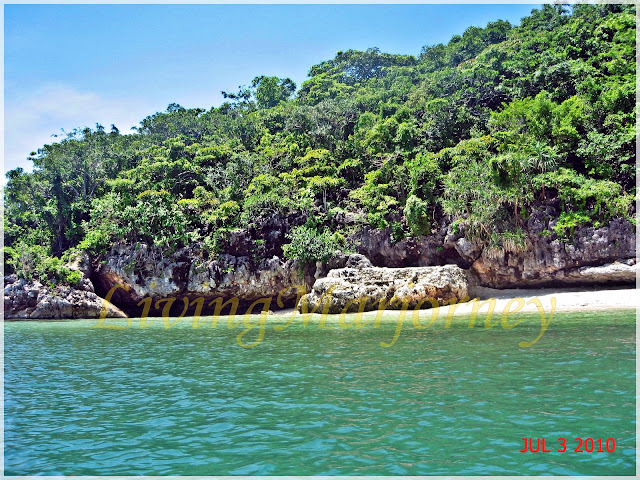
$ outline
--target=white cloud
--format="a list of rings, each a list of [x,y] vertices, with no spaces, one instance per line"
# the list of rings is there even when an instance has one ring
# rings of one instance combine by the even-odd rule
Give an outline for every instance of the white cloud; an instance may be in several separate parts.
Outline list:
[[[48,84],[22,97],[5,95],[5,131],[4,172],[20,166],[30,171],[32,165],[26,160],[29,153],[36,150],[46,144],[62,139],[62,137],[54,138],[51,134],[61,134],[63,129],[68,132],[76,128],[82,128],[86,126],[93,128],[98,122],[108,130],[112,123],[116,125],[122,133],[129,133],[130,128],[137,125],[146,116],[155,112],[157,108],[151,106],[151,102],[139,99],[123,98],[107,98],[94,92],[78,90],[63,84]]]

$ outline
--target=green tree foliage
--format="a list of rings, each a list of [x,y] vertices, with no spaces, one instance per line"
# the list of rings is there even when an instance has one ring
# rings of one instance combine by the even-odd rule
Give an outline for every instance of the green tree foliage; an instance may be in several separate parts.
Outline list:
[[[319,232],[315,229],[305,226],[301,226],[293,229],[286,237],[292,242],[283,246],[284,254],[286,258],[297,260],[302,264],[310,264],[318,261],[325,262],[334,255],[339,248],[339,243],[331,233],[327,231]]]
[[[275,77],[260,76],[253,80],[252,85],[255,89],[255,97],[258,108],[271,108],[276,106],[281,102],[287,101],[293,94],[296,89],[296,85],[290,78],[282,79]]]
[[[404,216],[405,214],[407,224],[413,235],[426,235],[431,234],[428,203],[414,195],[410,195],[407,200],[404,210]]]
[[[4,247],[4,261],[7,268],[7,273],[15,273],[19,278],[23,278],[30,281],[36,280],[49,285],[59,284],[70,285],[77,285],[82,275],[79,271],[71,270],[62,259],[51,256],[47,247],[39,245],[29,245],[23,242],[19,242],[14,248],[8,247]]]
[[[239,87],[239,91],[236,93],[221,92],[224,98],[230,99],[246,109],[252,110],[254,106],[260,109],[266,109],[274,107],[280,103],[289,100],[296,90],[296,84],[289,78],[282,79],[272,76],[258,76],[253,79],[250,87]]]

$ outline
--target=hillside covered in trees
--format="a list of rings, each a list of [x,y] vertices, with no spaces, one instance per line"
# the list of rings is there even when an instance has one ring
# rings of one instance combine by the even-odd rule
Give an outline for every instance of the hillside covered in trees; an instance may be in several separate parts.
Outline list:
[[[411,237],[428,236],[446,224],[487,248],[513,250],[526,241],[528,216],[536,205],[552,205],[558,221],[541,233],[569,243],[576,227],[604,225],[612,219],[635,217],[635,125],[635,5],[576,5],[572,7],[544,5],[515,26],[499,19],[483,28],[471,27],[445,44],[425,46],[417,56],[384,53],[376,49],[343,51],[309,69],[309,78],[298,88],[290,79],[258,76],[247,86],[224,94],[227,101],[219,107],[187,109],[175,104],[142,120],[135,134],[121,134],[116,127],[78,130],[32,154],[33,172],[16,169],[6,173],[4,230],[6,267],[20,277],[72,284],[78,277],[64,265],[72,254],[82,249],[98,259],[114,245],[146,243],[165,255],[195,244],[208,259],[227,252],[229,232],[245,231],[256,259],[276,255],[305,262],[326,261],[337,251],[357,251],[359,231],[382,229],[396,242]],[[286,227],[280,236],[269,235],[274,221]]]

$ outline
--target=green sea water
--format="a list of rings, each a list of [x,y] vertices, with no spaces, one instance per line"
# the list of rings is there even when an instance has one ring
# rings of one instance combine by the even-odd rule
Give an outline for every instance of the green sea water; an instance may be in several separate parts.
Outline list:
[[[544,335],[531,348],[521,348],[518,342],[534,340],[541,332],[538,315],[511,318],[525,320],[512,329],[486,328],[480,320],[471,330],[465,317],[456,318],[448,329],[439,321],[424,330],[416,330],[408,320],[393,346],[386,348],[397,330],[391,313],[379,327],[341,328],[335,316],[321,328],[316,320],[304,326],[298,321],[277,332],[273,325],[286,326],[287,317],[269,315],[263,340],[253,348],[241,348],[237,341],[243,325],[228,329],[227,318],[221,317],[215,329],[207,325],[196,329],[185,319],[167,329],[160,318],[143,330],[135,319],[128,330],[95,329],[96,320],[4,322],[5,346],[4,458],[6,475],[617,475],[635,475],[635,311],[556,314]],[[575,452],[576,438],[615,439],[614,452]],[[545,438],[550,453],[520,453],[525,438]],[[567,439],[567,452],[557,453],[559,436]],[[246,345],[256,340],[256,328],[242,337]]]

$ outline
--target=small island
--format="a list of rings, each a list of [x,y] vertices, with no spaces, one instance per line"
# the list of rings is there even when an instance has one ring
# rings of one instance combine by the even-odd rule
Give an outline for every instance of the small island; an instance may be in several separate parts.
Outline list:
[[[310,59],[306,81],[287,71],[249,72],[245,85],[224,90],[217,105],[188,108],[176,103],[141,120],[131,133],[109,124],[72,130],[29,155],[33,168],[10,169],[4,191],[4,475],[228,476],[373,475],[634,475],[636,468],[636,93],[636,6],[632,4],[544,4],[516,24],[499,19],[463,29],[446,43],[430,44],[411,54],[389,53],[380,48],[331,50],[326,60]],[[345,6],[329,5],[66,6],[8,6],[12,59],[35,24],[46,40],[63,30],[49,15],[73,19],[96,60],[107,54],[83,24],[123,33],[113,44],[143,50],[151,31],[185,41],[179,55],[201,63],[211,49],[236,45],[217,29],[234,11],[233,38],[250,33],[268,12],[274,36],[296,49],[299,41],[281,21],[315,12],[334,19],[337,14],[401,14],[403,27],[419,11],[426,26],[434,12],[460,13],[478,6]],[[169,63],[165,67],[190,82],[192,72]],[[32,19],[42,11],[55,30]],[[415,38],[435,38],[425,26]],[[492,6],[502,13],[517,11],[514,6]],[[187,28],[199,33],[187,43]],[[325,28],[306,21],[309,30]]]
[[[10,170],[5,191],[5,317],[10,318],[96,318],[107,293],[116,285],[128,285],[111,296],[108,316],[140,316],[143,298],[159,299],[170,297],[236,298],[245,303],[277,295],[285,288],[303,284],[308,294],[331,270],[345,267],[350,254],[363,255],[370,266],[395,268],[455,265],[464,271],[464,286],[496,289],[636,285],[635,208],[635,6],[580,6],[569,15],[559,7],[545,6],[516,26],[500,20],[483,28],[471,27],[445,45],[426,46],[417,56],[384,53],[377,49],[343,51],[309,69],[309,79],[298,88],[289,78],[259,76],[236,92],[222,92],[227,101],[221,107],[188,109],[175,104],[142,120],[136,134],[124,135],[114,126],[79,129],[31,154],[34,171]],[[296,290],[280,298],[284,307],[295,307]],[[429,287],[411,292],[416,302],[429,296]],[[392,299],[395,287],[386,289],[384,296]]]

